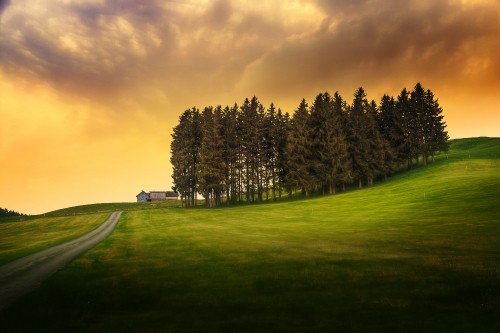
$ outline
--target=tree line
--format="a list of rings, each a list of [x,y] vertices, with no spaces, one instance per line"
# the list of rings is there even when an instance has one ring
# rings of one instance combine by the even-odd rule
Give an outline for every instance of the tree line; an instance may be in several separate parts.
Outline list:
[[[0,206],[0,218],[7,217],[24,216],[26,215],[15,211],[6,209],[7,208],[1,208]]]
[[[173,189],[179,193],[185,207],[195,206],[199,194],[203,195],[207,206],[229,205],[244,202],[249,203],[280,199],[284,194],[291,195],[299,191],[305,196],[315,193],[324,194],[333,194],[339,189],[345,190],[346,185],[354,184],[360,188],[371,184],[378,179],[384,179],[402,168],[410,168],[421,163],[425,166],[440,151],[446,151],[448,136],[440,105],[431,90],[426,90],[418,82],[411,92],[404,88],[396,98],[385,94],[378,105],[375,101],[369,101],[363,88],[357,89],[350,104],[339,94],[320,93],[310,106],[303,98],[291,117],[273,104],[266,109],[256,97],[245,99],[242,105],[206,107],[201,111],[194,107],[183,112],[173,130],[171,146],[171,161],[173,168]]]

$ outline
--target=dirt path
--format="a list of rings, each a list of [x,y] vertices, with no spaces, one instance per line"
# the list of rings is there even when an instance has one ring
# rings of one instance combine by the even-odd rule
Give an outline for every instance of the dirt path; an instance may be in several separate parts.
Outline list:
[[[120,217],[122,212],[114,212],[103,224],[94,230],[76,239],[67,242],[41,251],[16,260],[0,267],[0,312],[16,300],[39,286],[41,282],[60,269],[74,258],[91,248],[109,236],[114,229]]]

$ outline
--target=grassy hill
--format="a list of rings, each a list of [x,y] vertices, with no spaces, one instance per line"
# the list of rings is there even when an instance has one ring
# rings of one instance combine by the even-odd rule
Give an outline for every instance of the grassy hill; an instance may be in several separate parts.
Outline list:
[[[88,215],[65,217],[35,217],[19,222],[5,222],[0,223],[0,265],[46,248],[60,244],[71,239],[73,239],[96,228],[106,220],[109,214],[93,214]]]
[[[98,213],[108,212],[110,213],[118,210],[125,211],[129,211],[151,209],[165,208],[180,207],[180,201],[174,200],[169,201],[141,202],[104,203],[84,205],[66,208],[53,211],[44,214],[42,215],[52,217],[59,216],[63,216],[80,215]]]
[[[450,152],[439,156],[433,165],[400,174],[366,189],[331,196],[273,204],[214,209],[144,209],[125,212],[112,236],[45,282],[42,287],[0,315],[1,328],[30,330],[42,327],[48,331],[84,330],[89,331],[160,331],[295,332],[367,331],[496,332],[500,327],[500,176],[500,139],[477,138],[452,141]]]

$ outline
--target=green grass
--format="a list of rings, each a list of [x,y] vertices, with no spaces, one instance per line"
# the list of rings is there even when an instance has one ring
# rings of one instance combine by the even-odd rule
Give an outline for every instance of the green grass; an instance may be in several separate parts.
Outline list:
[[[479,138],[453,141],[449,154],[441,154],[433,165],[401,174],[367,189],[331,196],[273,204],[214,209],[170,209],[138,210],[125,212],[112,236],[48,280],[37,290],[0,315],[0,329],[62,331],[121,331],[310,332],[354,331],[463,332],[498,332],[500,324],[500,139]]]
[[[180,206],[181,202],[177,200],[168,200],[164,201],[144,202],[137,203],[135,202],[109,203],[103,203],[93,204],[71,207],[49,212],[44,214],[44,216],[64,216],[88,214],[97,213],[108,212],[112,212],[118,210],[125,211],[129,211],[151,209],[178,207]]]
[[[8,222],[0,223],[0,265],[38,251],[64,242],[77,237],[94,229],[105,221],[109,214],[95,214],[83,216],[40,218],[19,222]]]

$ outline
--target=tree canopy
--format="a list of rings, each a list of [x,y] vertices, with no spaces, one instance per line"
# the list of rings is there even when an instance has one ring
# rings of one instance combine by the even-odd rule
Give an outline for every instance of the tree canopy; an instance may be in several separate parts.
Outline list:
[[[337,91],[333,96],[326,92],[318,94],[310,106],[304,98],[291,116],[272,104],[267,108],[255,97],[245,99],[241,105],[206,107],[201,111],[194,107],[185,111],[180,117],[178,125],[173,130],[171,148],[171,161],[173,168],[173,189],[179,192],[185,206],[195,206],[198,193],[203,196],[208,207],[245,202],[249,203],[281,199],[283,192],[291,195],[300,191],[302,195],[336,193],[337,188],[345,189],[346,185],[355,184],[359,187],[370,185],[377,179],[384,179],[402,168],[411,168],[420,163],[427,165],[439,151],[446,151],[448,136],[440,105],[432,92],[417,83],[411,92],[404,88],[396,98],[385,94],[378,103],[367,100],[367,95],[362,86],[355,91],[351,104],[347,103]]]

